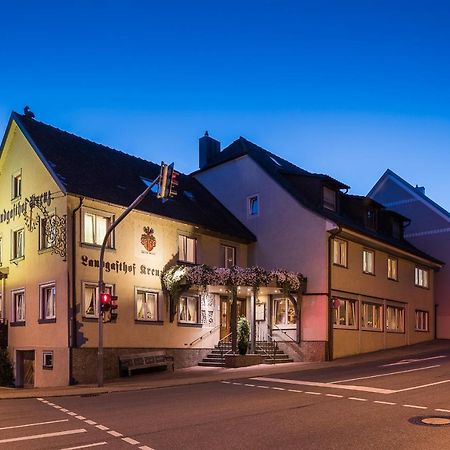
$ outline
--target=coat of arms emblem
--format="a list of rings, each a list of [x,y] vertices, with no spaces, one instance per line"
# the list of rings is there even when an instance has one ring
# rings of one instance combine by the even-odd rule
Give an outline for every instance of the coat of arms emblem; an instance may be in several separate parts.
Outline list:
[[[141,243],[145,249],[149,252],[151,252],[156,246],[156,239],[153,234],[154,234],[154,232],[153,228],[147,227],[142,228],[144,232],[141,236]]]

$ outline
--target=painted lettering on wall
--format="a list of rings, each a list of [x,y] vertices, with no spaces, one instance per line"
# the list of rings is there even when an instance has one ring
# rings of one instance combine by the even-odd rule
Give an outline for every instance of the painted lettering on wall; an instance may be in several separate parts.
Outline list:
[[[118,274],[130,274],[135,275],[138,273],[142,275],[156,276],[159,277],[162,271],[159,269],[151,267],[144,265],[137,266],[136,263],[129,264],[128,262],[124,261],[119,261],[117,260],[113,262],[108,261],[104,261],[103,265],[105,272],[115,272]],[[81,261],[82,265],[88,267],[99,268],[101,262],[97,259],[92,259],[85,255],[81,255]]]
[[[26,212],[28,206],[34,207],[37,204],[47,204],[47,206],[51,206],[51,192],[49,191],[38,195],[34,195],[34,194],[20,202],[15,203],[9,210],[4,210],[0,214],[0,224],[4,222],[8,224],[12,220],[14,220],[19,217]]]

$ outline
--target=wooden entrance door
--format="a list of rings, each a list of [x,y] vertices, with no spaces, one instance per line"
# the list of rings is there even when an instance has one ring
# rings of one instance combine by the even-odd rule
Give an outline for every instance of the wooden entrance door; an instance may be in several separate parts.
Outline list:
[[[226,336],[231,333],[231,302],[230,298],[225,296],[221,296],[220,321],[220,339],[222,339]],[[237,306],[237,319],[242,316],[246,316],[246,298],[238,298],[236,306]]]
[[[20,371],[19,380],[19,385],[25,388],[29,388],[34,387],[35,360],[35,351],[19,351],[18,354]]]

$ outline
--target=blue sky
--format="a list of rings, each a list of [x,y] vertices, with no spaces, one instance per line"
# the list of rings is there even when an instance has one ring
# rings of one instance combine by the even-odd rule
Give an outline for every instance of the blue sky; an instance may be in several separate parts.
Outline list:
[[[0,28],[0,128],[4,130],[11,110],[21,111],[27,103],[35,113],[37,119],[96,141],[157,162],[174,160],[178,169],[187,172],[197,169],[197,139],[206,131],[226,145],[241,135],[310,171],[327,173],[352,186],[352,193],[365,194],[388,166],[412,184],[425,185],[428,195],[450,210],[450,51],[450,4],[445,1],[345,1],[266,1],[110,1],[26,1],[2,4],[2,20]]]

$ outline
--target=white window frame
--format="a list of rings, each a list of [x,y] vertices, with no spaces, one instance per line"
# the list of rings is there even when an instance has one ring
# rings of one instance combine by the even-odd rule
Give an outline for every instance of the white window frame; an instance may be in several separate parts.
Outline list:
[[[188,236],[187,235],[179,234],[178,237],[178,260],[182,262],[193,263],[191,264],[196,264],[197,260],[197,238]],[[189,249],[187,244],[192,243],[193,247],[192,252],[193,258],[189,259]]]
[[[333,241],[333,264],[338,266],[348,268],[348,242],[342,239],[334,238]]]
[[[94,282],[90,282],[82,281],[82,317],[86,319],[92,318],[93,319],[98,319],[98,302],[99,298],[98,283]],[[93,306],[94,314],[86,314],[87,307],[86,302],[86,288],[90,289],[95,288],[93,300]],[[115,286],[112,284],[105,284],[105,290],[113,296],[115,291]]]
[[[361,329],[371,331],[376,331],[383,332],[383,319],[384,313],[383,308],[383,304],[366,301],[362,301],[361,308]],[[372,319],[376,318],[375,317],[375,311],[379,312],[376,319],[371,321],[371,325],[369,325],[369,313],[370,309],[372,312]],[[378,326],[376,323],[373,322],[378,322]]]
[[[39,222],[39,251],[51,250],[52,246],[51,242],[48,237],[45,233],[45,223],[47,219],[48,218],[40,217]],[[48,220],[51,220],[53,216],[54,218],[55,212],[53,212],[49,214]],[[52,234],[54,234],[54,230],[52,228]]]
[[[42,353],[42,368],[46,370],[53,370],[54,364],[54,352],[50,350],[44,350]],[[50,360],[50,364],[49,361],[47,359],[49,356]]]
[[[295,306],[293,302],[287,297],[275,297],[272,304],[273,306],[273,310],[272,314],[273,318],[273,324],[280,328],[285,329],[292,329],[296,328]],[[280,303],[284,301],[284,308],[283,319],[280,323],[277,319],[277,312],[276,303]],[[294,316],[293,322],[289,324],[289,318],[290,304],[293,310]]]
[[[200,300],[199,296],[189,295],[183,295],[179,297],[178,312],[178,323],[185,324],[200,324]],[[183,312],[189,312],[189,303],[193,303],[191,302],[196,302],[195,312],[196,316],[196,320],[185,318],[183,320],[182,316]],[[182,309],[184,305],[186,309]],[[185,305],[181,304],[185,303]]]
[[[159,293],[160,292],[146,288],[135,287],[135,299],[134,304],[135,316],[135,320],[141,322],[156,322],[161,321],[160,315],[159,298]],[[138,308],[138,298],[139,294],[145,294],[145,302],[147,305],[148,297],[153,297],[155,301],[155,317],[138,317],[139,312]],[[147,307],[147,316],[149,312],[150,312]],[[146,307],[142,306],[144,309],[144,314]]]
[[[11,201],[13,201],[21,198],[22,194],[22,169],[20,169],[12,174],[11,181]],[[20,181],[17,185],[16,180],[20,180]]]
[[[21,289],[16,289],[11,291],[11,314],[12,322],[16,324],[21,323],[25,323],[26,319],[26,304],[25,289],[23,288]],[[18,315],[18,310],[17,299],[22,295],[22,314]]]
[[[405,333],[405,319],[406,309],[404,305],[399,305],[387,304],[385,314],[385,323],[386,331],[392,333]]]
[[[389,280],[398,281],[398,258],[392,257],[393,256],[388,256],[387,261],[387,277]]]
[[[53,280],[53,282],[44,283],[39,285],[39,313],[39,317],[41,321],[56,321],[56,284]],[[52,298],[53,306],[53,315],[47,315],[46,310],[46,298],[44,294],[45,290],[46,291],[50,289],[53,293],[53,300]]]
[[[363,249],[362,254],[362,270],[364,274],[375,275],[375,251],[368,249]],[[373,255],[370,259],[369,255]]]
[[[336,211],[337,209],[337,191],[326,186],[323,186],[322,192],[323,200],[323,206],[324,208],[332,211]]]
[[[260,214],[260,210],[261,206],[260,202],[260,198],[259,194],[254,194],[247,197],[247,216],[250,217],[258,217]],[[253,206],[256,201],[256,211],[253,210]]]
[[[99,235],[97,218],[101,218],[106,219],[106,226],[105,233],[109,226],[113,223],[114,219],[114,214],[109,212],[102,211],[90,208],[83,208],[81,216],[81,242],[86,245],[93,246],[101,246],[103,242],[104,235],[100,236]],[[86,226],[86,216],[88,215],[93,217],[92,228],[92,243],[86,236],[87,231]],[[115,242],[115,231],[113,230],[108,239],[107,248],[114,248]]]
[[[236,265],[236,247],[231,246],[223,244],[221,247],[222,247],[223,257],[223,267],[227,268],[231,268],[231,267]],[[232,263],[230,264],[227,262],[230,260],[230,256],[229,255],[231,251],[231,258]]]
[[[425,332],[429,332],[430,331],[429,326],[429,311],[421,310],[415,310],[415,331]]]
[[[419,266],[415,266],[415,286],[427,289],[429,288],[429,284],[430,272],[429,270]]]
[[[333,321],[334,322],[333,326],[334,328],[353,329],[358,329],[358,301],[351,299],[335,298],[334,301],[336,303]],[[344,319],[344,323],[341,322],[341,312],[343,312]],[[353,324],[350,323],[350,318],[353,317]]]
[[[19,228],[17,229],[11,230],[11,259],[12,261],[21,259],[25,257],[25,229],[23,228]],[[19,248],[18,243],[20,242],[17,238],[18,233],[21,233],[21,248],[22,254],[19,254]]]

